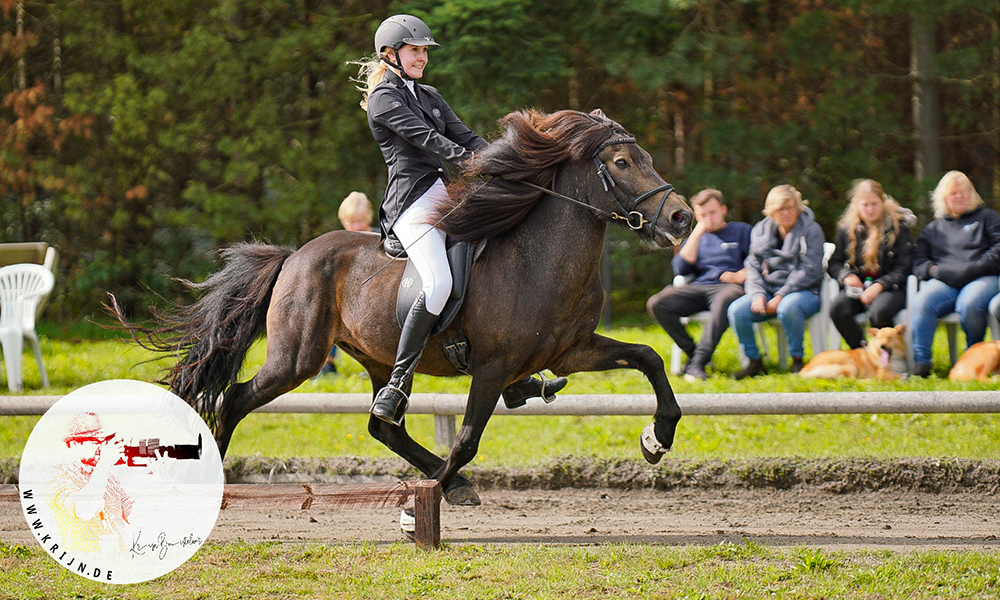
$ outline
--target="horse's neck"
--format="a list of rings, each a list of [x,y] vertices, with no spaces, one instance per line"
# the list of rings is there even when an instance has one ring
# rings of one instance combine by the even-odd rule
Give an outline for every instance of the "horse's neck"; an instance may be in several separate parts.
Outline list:
[[[569,279],[577,279],[584,275],[597,275],[603,250],[606,223],[597,219],[593,212],[584,207],[553,196],[543,197],[525,220],[513,232],[517,244],[538,258],[539,267],[560,276],[564,275]],[[556,190],[571,197],[578,198],[580,191],[573,189]]]

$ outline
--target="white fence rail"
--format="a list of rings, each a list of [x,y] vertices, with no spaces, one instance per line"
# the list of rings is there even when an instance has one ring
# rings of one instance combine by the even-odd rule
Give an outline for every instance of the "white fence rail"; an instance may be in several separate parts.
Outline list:
[[[677,400],[685,415],[848,414],[939,413],[1000,413],[1000,391],[907,391],[901,392],[782,393],[710,394],[677,394]],[[560,394],[552,404],[546,404],[540,399],[529,400],[526,406],[510,411],[499,401],[494,415],[602,416],[634,415],[651,416],[655,410],[655,397],[651,394]],[[349,414],[367,413],[371,402],[371,394],[294,393],[283,395],[255,412],[270,413],[304,413]],[[455,415],[464,414],[467,396],[463,394],[436,394],[418,393],[411,396],[408,414],[435,414],[436,443],[450,447],[455,435]],[[62,396],[4,396],[0,397],[0,416],[41,415]]]

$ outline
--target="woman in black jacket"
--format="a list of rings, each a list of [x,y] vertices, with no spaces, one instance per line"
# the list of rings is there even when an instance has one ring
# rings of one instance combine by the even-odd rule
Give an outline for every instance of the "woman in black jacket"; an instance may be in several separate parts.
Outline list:
[[[429,336],[451,293],[452,277],[445,248],[446,234],[429,222],[432,209],[447,197],[448,164],[460,165],[488,143],[460,120],[434,87],[418,83],[428,62],[428,47],[437,45],[428,26],[418,18],[403,14],[393,16],[382,22],[375,34],[375,56],[361,64],[362,106],[366,111],[370,129],[381,150],[388,169],[387,189],[378,213],[383,237],[393,235],[400,241],[421,277],[423,286],[403,325],[394,367],[387,385],[377,393],[370,411],[377,418],[396,425],[401,423],[408,398],[406,391]],[[507,406],[544,393],[547,399],[567,383],[563,377],[545,383],[529,378],[513,384],[503,392]]]
[[[852,350],[864,346],[864,336],[854,317],[867,310],[869,322],[875,328],[892,327],[895,315],[906,306],[906,280],[911,270],[913,241],[909,228],[916,220],[911,210],[899,206],[891,197],[887,196],[878,182],[868,179],[855,181],[849,195],[850,203],[840,221],[835,240],[835,249],[828,263],[828,273],[844,288],[831,305],[830,318]]]

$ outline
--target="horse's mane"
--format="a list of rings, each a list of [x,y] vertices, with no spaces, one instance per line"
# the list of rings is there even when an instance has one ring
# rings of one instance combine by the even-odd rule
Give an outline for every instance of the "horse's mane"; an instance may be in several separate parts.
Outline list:
[[[598,111],[589,114],[568,110],[548,114],[533,110],[512,112],[502,119],[503,134],[464,165],[464,172],[469,178],[450,185],[450,199],[438,207],[431,220],[457,239],[473,241],[497,236],[509,230],[522,220],[540,199],[543,193],[518,182],[527,181],[545,187],[552,184],[557,170],[563,163],[589,158],[601,143],[615,136],[629,135],[622,127]]]

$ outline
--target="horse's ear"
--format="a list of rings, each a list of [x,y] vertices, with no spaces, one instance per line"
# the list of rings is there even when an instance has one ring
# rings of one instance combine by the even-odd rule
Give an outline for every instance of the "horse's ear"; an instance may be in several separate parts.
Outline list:
[[[589,113],[592,117],[593,116],[601,118],[607,118],[606,116],[601,109],[597,108],[599,109],[595,109]]]

